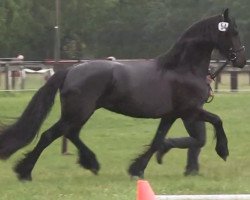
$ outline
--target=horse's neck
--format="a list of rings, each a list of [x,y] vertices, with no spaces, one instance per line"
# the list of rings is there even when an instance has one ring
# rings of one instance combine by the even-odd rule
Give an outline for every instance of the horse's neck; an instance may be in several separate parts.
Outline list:
[[[199,40],[193,39],[195,40],[191,39],[183,42],[186,43],[183,47],[184,47],[182,53],[180,53],[180,60],[177,66],[177,68],[186,69],[186,70],[190,70],[198,75],[207,75],[212,51],[214,47],[212,43],[208,41]]]
[[[173,69],[173,70],[181,72],[181,73],[190,72],[194,73],[198,75],[203,76],[207,75],[212,51],[214,47],[213,46],[211,42],[197,39],[193,38],[189,38],[185,39],[180,39],[172,48],[167,54],[163,55],[158,58],[161,65],[163,67],[166,69]]]
[[[215,26],[213,25],[219,22],[221,15],[208,18],[196,23],[186,30],[183,34],[171,49],[165,54],[161,55],[157,58],[158,62],[158,66],[166,70],[170,69],[184,73],[187,72],[192,72],[204,76],[208,73],[208,69],[210,61],[212,51],[215,47],[218,40],[218,35],[210,29]]]

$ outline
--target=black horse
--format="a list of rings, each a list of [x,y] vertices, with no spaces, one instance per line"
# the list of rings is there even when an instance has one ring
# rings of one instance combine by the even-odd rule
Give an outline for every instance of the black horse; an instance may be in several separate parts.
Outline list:
[[[227,138],[223,129],[221,119],[216,115],[206,111],[202,107],[208,96],[208,90],[206,79],[212,50],[216,48],[225,56],[230,59],[235,67],[242,68],[246,62],[245,56],[234,21],[229,18],[227,9],[222,15],[213,16],[198,22],[188,28],[168,52],[152,60],[130,61],[119,62],[115,61],[90,61],[56,73],[49,79],[45,85],[38,90],[19,119],[12,125],[1,131],[0,140],[0,157],[5,160],[18,150],[28,144],[33,140],[52,106],[56,93],[60,89],[61,109],[61,117],[53,126],[43,133],[36,147],[30,152],[15,166],[14,170],[21,180],[31,180],[31,173],[42,151],[56,139],[63,135],[69,139],[79,150],[79,161],[80,165],[96,174],[100,167],[95,155],[78,137],[81,129],[97,108],[105,108],[114,112],[134,117],[145,118],[162,118],[156,135],[147,151],[134,160],[129,169],[130,176],[143,176],[144,170],[153,154],[162,144],[167,131],[176,119],[180,118],[189,123],[200,121],[210,122],[216,129],[216,153],[226,161],[228,154]]]

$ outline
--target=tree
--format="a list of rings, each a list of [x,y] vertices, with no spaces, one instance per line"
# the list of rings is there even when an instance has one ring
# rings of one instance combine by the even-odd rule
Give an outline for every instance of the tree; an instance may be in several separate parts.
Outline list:
[[[119,58],[152,58],[168,50],[186,28],[199,19],[222,12],[226,7],[230,7],[230,13],[237,18],[237,22],[244,44],[249,47],[250,32],[247,30],[250,25],[250,13],[247,11],[250,6],[250,1],[246,0],[237,1],[231,0],[153,0],[77,0],[65,1],[61,0],[61,57],[67,59],[96,58],[102,58],[112,55]],[[1,57],[10,57],[15,56],[18,52],[24,54],[26,59],[45,59],[54,57],[55,23],[55,2],[52,0],[0,0],[0,39]],[[247,55],[250,56],[250,52],[247,51]]]
[[[51,43],[54,44],[51,40],[51,34],[53,29],[52,22],[51,13],[49,10],[50,5],[49,0],[40,2],[39,6],[36,0],[27,1],[19,0],[3,0],[1,8],[3,11],[4,18],[3,28],[0,34],[0,38],[3,38],[0,44],[1,49],[4,49],[4,52],[2,52],[2,56],[8,57],[12,57],[19,53],[24,54],[27,59],[33,58],[34,59],[38,59],[46,56]]]

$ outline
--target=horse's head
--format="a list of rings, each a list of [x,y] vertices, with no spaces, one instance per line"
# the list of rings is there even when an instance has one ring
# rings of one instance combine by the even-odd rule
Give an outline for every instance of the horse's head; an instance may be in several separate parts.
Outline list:
[[[218,43],[217,47],[222,55],[232,62],[233,66],[236,67],[243,68],[246,63],[245,51],[245,47],[241,45],[240,37],[237,28],[236,24],[234,20],[230,19],[229,14],[229,10],[227,9],[226,8],[222,15],[222,21],[218,22],[218,33],[219,31]]]

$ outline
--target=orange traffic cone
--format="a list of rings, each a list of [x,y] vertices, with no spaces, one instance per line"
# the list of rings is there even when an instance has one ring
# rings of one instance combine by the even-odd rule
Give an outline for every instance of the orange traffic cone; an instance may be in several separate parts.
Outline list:
[[[137,183],[137,200],[156,200],[155,194],[154,193],[149,183],[147,182],[149,181],[142,180],[138,180]]]

